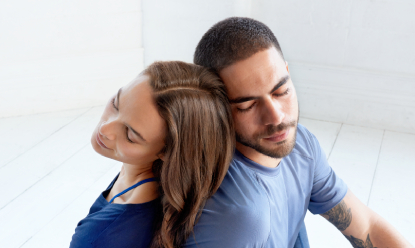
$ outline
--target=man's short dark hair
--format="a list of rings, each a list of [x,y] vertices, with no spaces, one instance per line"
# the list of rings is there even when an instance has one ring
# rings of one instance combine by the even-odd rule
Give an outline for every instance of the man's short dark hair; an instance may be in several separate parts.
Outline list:
[[[254,19],[242,17],[231,17],[217,23],[207,31],[197,45],[194,55],[194,63],[206,67],[212,68],[218,72],[222,69],[234,63],[245,59],[260,51],[267,49],[274,46],[283,58],[283,55],[279,44],[273,32],[264,24]]]

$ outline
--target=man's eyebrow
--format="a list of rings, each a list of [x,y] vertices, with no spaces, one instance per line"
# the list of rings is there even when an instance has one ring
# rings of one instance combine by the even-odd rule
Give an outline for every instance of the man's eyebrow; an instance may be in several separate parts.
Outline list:
[[[146,141],[141,134],[136,131],[130,126],[127,124],[125,124],[133,133],[145,142],[146,142]]]
[[[288,74],[287,76],[283,77],[274,87],[271,91],[270,93],[272,94],[275,91],[282,86],[287,83],[290,78],[290,77]]]
[[[249,101],[258,99],[261,97],[247,96],[245,97],[240,97],[233,99],[229,99],[230,104],[235,104]],[[287,83],[290,78],[290,76],[288,75],[284,77],[273,87],[273,88],[270,93],[272,94],[275,91],[286,83]]]
[[[240,97],[233,99],[229,99],[230,104],[234,104],[250,101],[252,100],[259,99],[259,97]]]

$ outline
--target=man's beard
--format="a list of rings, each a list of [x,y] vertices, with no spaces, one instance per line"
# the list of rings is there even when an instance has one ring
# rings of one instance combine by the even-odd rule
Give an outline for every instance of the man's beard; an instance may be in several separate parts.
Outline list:
[[[255,135],[254,135],[252,139],[248,138],[241,134],[236,131],[236,141],[261,153],[270,157],[275,158],[282,158],[288,155],[293,149],[295,145],[296,141],[296,137],[298,120],[287,123],[282,123],[276,126],[274,125],[268,125],[266,131]],[[268,148],[260,145],[260,139],[270,136],[277,132],[286,131],[291,127],[295,128],[294,129],[294,135],[290,141],[288,138],[282,141],[276,143],[274,144],[278,146],[275,148]]]

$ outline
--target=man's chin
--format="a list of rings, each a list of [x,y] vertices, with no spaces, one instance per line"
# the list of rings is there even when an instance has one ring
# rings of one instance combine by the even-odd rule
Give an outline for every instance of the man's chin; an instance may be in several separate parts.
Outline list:
[[[264,140],[260,139],[259,141],[253,141],[246,138],[237,133],[236,136],[236,141],[240,143],[245,146],[249,147],[260,153],[273,158],[282,158],[290,154],[294,147],[296,142],[296,138],[297,128],[295,128],[295,131],[293,136],[286,139],[282,141],[271,144],[267,141],[263,142],[260,142]]]

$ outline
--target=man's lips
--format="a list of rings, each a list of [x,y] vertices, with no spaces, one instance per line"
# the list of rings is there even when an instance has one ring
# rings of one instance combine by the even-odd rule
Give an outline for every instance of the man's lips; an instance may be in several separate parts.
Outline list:
[[[96,138],[98,144],[102,147],[106,149],[109,149],[101,140],[98,132]]]
[[[290,129],[289,128],[287,129],[282,132],[274,134],[271,136],[264,138],[265,140],[273,142],[280,142],[286,139],[289,133]]]

